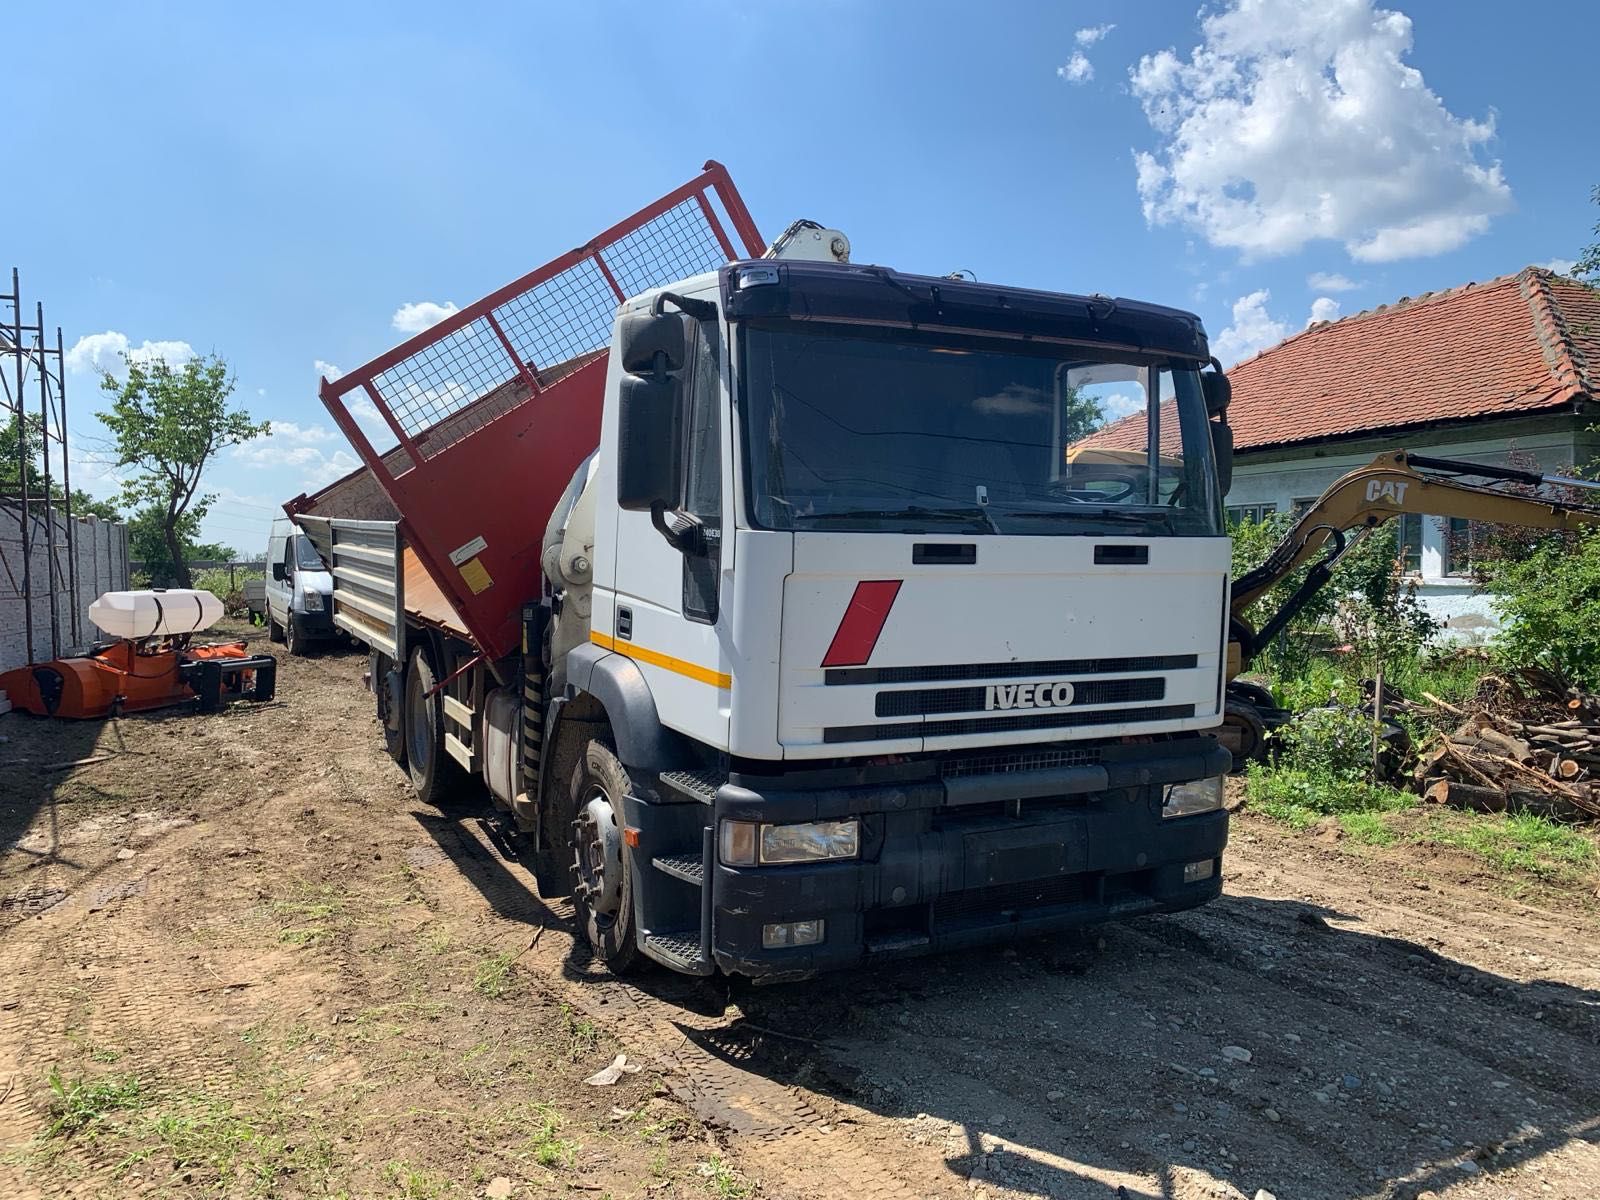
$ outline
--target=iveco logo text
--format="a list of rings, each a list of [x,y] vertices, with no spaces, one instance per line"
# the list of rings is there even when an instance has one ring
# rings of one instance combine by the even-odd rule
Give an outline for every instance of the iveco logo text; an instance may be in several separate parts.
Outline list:
[[[985,709],[991,710],[1025,709],[1063,707],[1071,705],[1074,697],[1074,686],[1069,682],[1041,682],[1035,683],[1011,685],[988,685],[985,690]]]

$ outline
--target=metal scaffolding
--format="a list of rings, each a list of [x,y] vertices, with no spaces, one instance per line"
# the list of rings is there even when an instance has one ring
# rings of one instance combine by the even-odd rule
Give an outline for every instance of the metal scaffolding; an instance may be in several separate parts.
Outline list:
[[[71,647],[82,645],[78,597],[77,562],[68,448],[66,377],[62,329],[55,327],[53,347],[47,340],[42,302],[35,302],[30,322],[23,302],[18,269],[12,268],[9,292],[0,295],[0,429],[15,439],[15,463],[0,464],[0,505],[16,510],[20,535],[20,578],[9,580],[22,600],[28,661],[37,661],[36,628],[44,618],[33,609],[40,590],[34,578],[33,553],[41,527],[46,551],[42,591],[48,598],[49,658],[59,657],[63,650],[63,629],[58,596],[64,588],[74,601],[67,604]],[[59,487],[56,482],[55,464],[59,463]],[[66,519],[57,524],[58,509]]]

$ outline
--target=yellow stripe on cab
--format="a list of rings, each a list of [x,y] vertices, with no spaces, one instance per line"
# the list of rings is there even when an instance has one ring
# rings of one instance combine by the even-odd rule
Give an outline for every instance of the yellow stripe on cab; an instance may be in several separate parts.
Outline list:
[[[730,674],[715,671],[695,663],[677,658],[625,641],[620,640],[593,630],[590,636],[591,642],[603,648],[647,664],[654,665],[695,680],[723,689],[731,688],[732,678]]]

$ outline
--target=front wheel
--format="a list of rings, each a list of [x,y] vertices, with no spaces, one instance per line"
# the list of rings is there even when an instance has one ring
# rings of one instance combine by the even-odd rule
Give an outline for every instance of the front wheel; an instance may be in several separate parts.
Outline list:
[[[631,872],[623,841],[622,799],[629,787],[627,775],[611,748],[601,741],[591,739],[573,772],[569,792],[575,879],[574,902],[578,918],[596,955],[616,974],[624,974],[636,965],[639,955],[633,917]]]
[[[284,641],[285,636],[283,627],[279,625],[277,621],[268,614],[266,618],[269,640],[274,643],[280,643]]]
[[[286,643],[286,649],[291,656],[302,657],[308,653],[306,635],[298,629],[294,616],[290,614],[285,630],[284,639]]]

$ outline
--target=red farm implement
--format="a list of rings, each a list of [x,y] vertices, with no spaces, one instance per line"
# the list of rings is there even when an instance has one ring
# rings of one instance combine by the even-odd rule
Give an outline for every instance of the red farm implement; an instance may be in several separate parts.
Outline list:
[[[763,252],[765,245],[723,165],[709,161],[701,174],[578,247],[497,290],[353,372],[321,384],[321,400],[400,514],[401,532],[482,652],[492,661],[518,649],[521,603],[540,592],[539,540],[546,519],[578,466],[598,444],[608,344],[616,309],[627,297]],[[355,417],[373,409],[398,445],[379,452]]]

